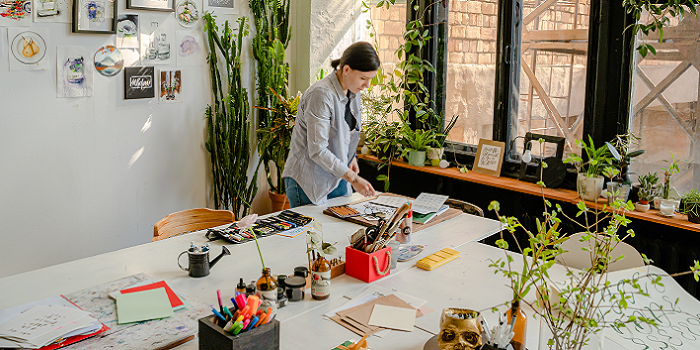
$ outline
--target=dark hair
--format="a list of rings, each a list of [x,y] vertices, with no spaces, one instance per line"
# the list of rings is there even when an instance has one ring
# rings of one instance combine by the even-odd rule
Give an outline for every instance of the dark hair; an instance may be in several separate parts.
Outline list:
[[[381,64],[377,53],[374,48],[370,43],[361,41],[353,44],[346,48],[341,58],[337,59],[331,61],[331,66],[335,69],[342,69],[343,65],[348,65],[351,69],[366,72],[374,71],[378,70]]]

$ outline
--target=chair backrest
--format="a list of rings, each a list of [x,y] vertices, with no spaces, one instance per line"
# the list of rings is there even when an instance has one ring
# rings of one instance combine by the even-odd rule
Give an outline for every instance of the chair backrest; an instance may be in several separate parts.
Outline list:
[[[562,249],[566,252],[556,257],[557,263],[577,269],[591,268],[591,252],[593,249],[593,240],[582,242],[580,240],[584,233],[576,233],[562,244]],[[624,254],[624,259],[612,263],[607,267],[609,272],[644,266],[644,261],[640,253],[632,246],[624,242],[620,242],[611,253],[612,261]],[[585,251],[580,248],[588,247],[591,251]]]
[[[205,208],[196,208],[173,213],[168,215],[157,222],[154,226],[154,235],[152,241],[156,241],[164,239],[184,233],[209,228],[234,222],[235,218],[233,212],[226,210],[213,210]]]
[[[452,208],[454,208],[462,211],[465,213],[473,215],[478,216],[484,217],[484,213],[482,209],[478,206],[474,205],[474,204],[459,200],[448,198],[445,203]]]

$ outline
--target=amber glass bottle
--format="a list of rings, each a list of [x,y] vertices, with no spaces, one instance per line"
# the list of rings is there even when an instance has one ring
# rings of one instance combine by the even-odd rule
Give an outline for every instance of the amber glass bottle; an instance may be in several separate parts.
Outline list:
[[[312,298],[318,300],[324,300],[330,297],[331,281],[331,267],[329,262],[323,257],[319,255],[312,265],[311,278],[311,290]]]
[[[275,280],[271,274],[270,268],[264,268],[262,271],[262,275],[257,281],[256,286],[257,290],[257,294],[260,298],[261,302],[260,308],[264,310],[271,307],[274,315],[277,308],[277,284]]]
[[[514,335],[510,343],[513,345],[514,350],[526,350],[525,343],[526,345],[527,319],[526,315],[521,308],[519,302],[515,300],[510,308],[507,313],[507,318],[509,325],[514,311],[516,315],[515,325],[513,329]]]

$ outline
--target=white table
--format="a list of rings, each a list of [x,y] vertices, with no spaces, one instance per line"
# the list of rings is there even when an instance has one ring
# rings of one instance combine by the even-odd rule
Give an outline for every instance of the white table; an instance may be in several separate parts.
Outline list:
[[[199,279],[189,278],[187,273],[179,269],[176,260],[179,253],[188,249],[190,240],[201,246],[208,241],[202,233],[198,232],[74,261],[0,279],[0,310],[58,294],[66,294],[139,273],[144,273],[157,280],[165,280],[176,290],[200,302],[216,304],[215,289],[221,289],[224,294],[232,294],[240,276],[248,283],[260,277],[262,268],[254,242],[238,245],[227,245],[233,256],[223,257],[207,277]],[[481,239],[500,231],[500,222],[471,215],[463,214],[457,217],[413,234],[412,243],[426,245],[421,257],[447,247],[458,247],[468,242]],[[259,240],[265,263],[276,274],[292,274],[294,266],[307,266],[305,234],[294,237],[270,236]],[[338,242],[339,252],[344,253],[344,248],[348,243],[347,237],[361,226],[322,214],[322,210],[328,206],[342,204],[358,200],[362,197],[356,194],[352,196],[332,199],[326,206],[307,206],[294,209],[299,212],[311,216],[323,224],[325,242]],[[291,303],[279,310],[277,318],[282,322],[282,329],[297,322],[287,322],[299,316],[337,301],[342,303],[343,295],[366,288],[367,284],[350,277],[344,276],[333,280],[331,298],[322,302],[314,301]],[[415,260],[398,264],[397,269],[392,271],[391,276],[397,275],[415,265]],[[218,254],[224,241],[212,242],[212,256]],[[410,335],[418,339],[427,340],[431,335],[425,332]],[[179,347],[183,349],[197,349],[197,342],[191,342]],[[343,333],[344,328],[334,324],[331,328]],[[283,338],[282,347],[292,349],[286,345],[288,339]]]

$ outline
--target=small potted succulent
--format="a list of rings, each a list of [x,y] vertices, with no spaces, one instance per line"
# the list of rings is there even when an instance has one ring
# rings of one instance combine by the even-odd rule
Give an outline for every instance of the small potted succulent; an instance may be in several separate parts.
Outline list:
[[[683,196],[682,195],[681,201],[682,213],[687,215],[689,221],[693,223],[700,224],[700,193],[697,188],[693,189]]]
[[[657,174],[651,172],[647,175],[643,175],[639,176],[640,188],[638,193],[639,199],[635,205],[635,209],[641,212],[645,212],[649,210],[650,206],[649,202],[653,201],[656,195],[656,191],[655,186],[658,182],[659,179]]]

